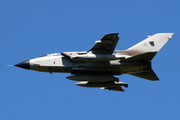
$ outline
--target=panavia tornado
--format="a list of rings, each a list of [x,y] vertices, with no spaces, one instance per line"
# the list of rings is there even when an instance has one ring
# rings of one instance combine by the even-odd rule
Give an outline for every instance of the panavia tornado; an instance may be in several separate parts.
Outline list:
[[[129,74],[138,77],[153,81],[159,80],[159,79],[152,69],[151,66],[151,61],[153,58],[165,44],[168,40],[172,38],[173,33],[158,33],[148,37],[144,40],[126,50],[117,50],[113,53],[117,43],[119,39],[118,34],[120,33],[115,33],[111,34],[107,34],[99,40],[96,43],[92,48],[87,51],[79,52],[67,52],[48,54],[41,57],[36,58],[25,61],[15,65],[15,66],[26,69],[38,71],[51,73],[55,72],[62,73],[71,73],[71,76],[65,78],[76,81],[81,81],[75,85],[86,87],[101,87],[101,89],[105,89],[117,91],[125,91],[121,86],[128,87],[128,83],[120,82],[119,78],[115,77],[115,75]]]

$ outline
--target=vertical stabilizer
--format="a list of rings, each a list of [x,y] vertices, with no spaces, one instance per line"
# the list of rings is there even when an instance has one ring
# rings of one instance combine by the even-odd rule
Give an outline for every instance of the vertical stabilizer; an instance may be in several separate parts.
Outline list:
[[[116,54],[120,54],[127,55],[132,56],[126,59],[128,60],[134,61],[143,60],[149,60],[153,59],[153,58],[160,49],[165,45],[168,40],[172,38],[172,35],[175,33],[158,33],[151,36],[148,36],[148,38],[142,41],[126,50],[122,51],[116,51]]]

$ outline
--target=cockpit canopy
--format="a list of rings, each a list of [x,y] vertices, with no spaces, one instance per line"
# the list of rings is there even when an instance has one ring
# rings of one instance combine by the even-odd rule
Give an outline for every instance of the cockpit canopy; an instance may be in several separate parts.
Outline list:
[[[50,53],[52,54],[47,54],[40,57],[51,56],[60,56],[62,54],[60,53]]]

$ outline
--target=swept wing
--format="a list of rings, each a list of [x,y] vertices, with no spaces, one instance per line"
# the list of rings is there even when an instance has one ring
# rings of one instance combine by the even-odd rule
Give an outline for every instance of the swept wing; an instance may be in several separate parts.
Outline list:
[[[107,34],[102,38],[98,41],[96,41],[96,44],[87,52],[91,52],[95,54],[112,54],[116,46],[119,39],[118,34],[120,33],[115,33],[111,34]]]

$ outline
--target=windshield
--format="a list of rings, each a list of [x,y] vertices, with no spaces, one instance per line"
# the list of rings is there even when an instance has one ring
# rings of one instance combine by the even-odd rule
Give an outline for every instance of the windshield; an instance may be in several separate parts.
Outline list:
[[[47,54],[40,57],[51,56],[60,56],[62,54],[60,53],[50,53],[52,54]]]
[[[48,54],[48,56],[60,56],[62,54],[60,53],[51,53],[53,54]]]

